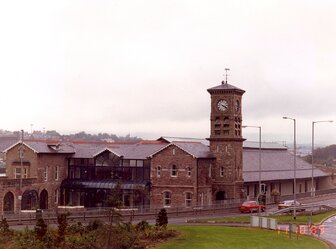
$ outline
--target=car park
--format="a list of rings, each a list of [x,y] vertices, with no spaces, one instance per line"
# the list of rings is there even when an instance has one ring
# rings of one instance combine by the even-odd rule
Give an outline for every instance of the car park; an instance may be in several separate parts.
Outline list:
[[[254,212],[258,212],[259,210],[259,209],[263,212],[265,211],[266,207],[264,205],[260,205],[255,201],[246,201],[239,207],[239,211],[242,213],[247,212],[251,213]]]

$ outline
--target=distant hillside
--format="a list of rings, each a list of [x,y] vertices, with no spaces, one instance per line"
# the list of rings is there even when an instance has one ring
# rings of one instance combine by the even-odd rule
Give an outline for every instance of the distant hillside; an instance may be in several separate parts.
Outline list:
[[[332,167],[336,167],[336,144],[334,145],[332,145],[314,150],[314,164],[324,165],[327,166]],[[311,155],[309,155],[304,157],[303,157],[307,162],[311,163]]]
[[[78,133],[66,135],[61,134],[55,130],[42,131],[36,130],[31,133],[25,132],[24,134],[24,138],[27,139],[51,140],[56,140],[71,141],[78,140],[82,141],[115,142],[133,142],[138,141],[143,139],[140,138],[135,136],[135,137],[130,136],[129,134],[125,136],[118,136],[114,134],[104,133],[92,134],[82,131]],[[20,131],[9,131],[0,129],[0,138],[20,139],[21,133]]]

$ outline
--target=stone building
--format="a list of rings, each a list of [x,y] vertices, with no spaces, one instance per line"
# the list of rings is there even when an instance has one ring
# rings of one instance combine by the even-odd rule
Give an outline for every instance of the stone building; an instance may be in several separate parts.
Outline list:
[[[156,208],[165,207],[190,208],[196,206],[205,206],[224,202],[229,199],[246,198],[253,198],[257,195],[256,185],[258,181],[258,166],[255,161],[259,150],[245,142],[243,151],[242,122],[242,97],[245,91],[223,82],[218,86],[208,89],[211,98],[210,129],[210,136],[205,140],[162,137],[154,141],[143,141],[132,143],[85,142],[75,141],[71,142],[36,140],[27,140],[16,142],[2,149],[6,166],[6,176],[0,179],[0,211],[7,212],[28,209],[53,209],[60,205],[95,207],[109,206],[108,197],[112,189],[119,185],[122,192],[122,201],[124,206],[129,207],[139,206]],[[269,185],[269,189],[280,188],[281,194],[289,194],[292,181],[292,155],[284,148],[271,148],[263,147],[263,170],[262,181]],[[298,191],[310,191],[308,168],[312,166],[299,160],[300,174]],[[316,188],[324,189],[332,187],[329,175],[316,169],[317,184]]]

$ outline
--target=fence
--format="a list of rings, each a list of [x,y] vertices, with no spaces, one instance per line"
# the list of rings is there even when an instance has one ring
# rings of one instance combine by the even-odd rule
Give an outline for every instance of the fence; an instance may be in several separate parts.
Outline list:
[[[277,230],[278,229],[278,225],[276,219],[269,218],[265,217],[254,216],[250,216],[250,223],[252,227],[257,227],[269,229],[273,230]]]

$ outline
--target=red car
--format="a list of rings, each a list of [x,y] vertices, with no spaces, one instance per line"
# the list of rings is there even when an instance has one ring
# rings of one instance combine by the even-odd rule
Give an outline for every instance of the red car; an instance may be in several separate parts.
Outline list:
[[[239,207],[239,211],[242,213],[247,212],[251,213],[254,212],[258,212],[260,206],[260,210],[263,212],[265,211],[266,207],[264,205],[260,205],[255,201],[246,201]]]

